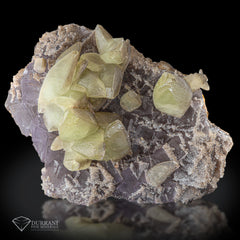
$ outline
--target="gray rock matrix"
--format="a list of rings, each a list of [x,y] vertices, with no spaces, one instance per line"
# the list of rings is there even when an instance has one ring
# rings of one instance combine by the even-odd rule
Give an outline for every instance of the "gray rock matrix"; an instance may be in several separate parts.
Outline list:
[[[43,192],[50,197],[66,199],[70,202],[78,204],[89,205],[112,196],[117,198],[121,198],[140,203],[161,203],[182,201],[187,202],[212,192],[217,188],[217,183],[223,176],[226,163],[225,159],[233,144],[232,140],[228,133],[222,130],[209,121],[202,90],[197,90],[193,95],[190,107],[182,118],[176,118],[160,112],[154,107],[152,99],[153,87],[164,71],[183,75],[167,63],[162,61],[158,63],[146,58],[131,45],[130,61],[124,75],[122,86],[119,96],[112,100],[108,100],[101,110],[115,112],[123,116],[123,122],[128,132],[131,143],[133,154],[118,161],[93,161],[89,169],[74,172],[68,171],[63,165],[64,151],[51,151],[50,147],[53,140],[59,133],[55,132],[49,133],[45,127],[42,116],[37,110],[39,92],[43,81],[48,71],[54,64],[57,57],[75,42],[79,41],[83,43],[82,53],[87,52],[97,52],[93,31],[85,27],[73,24],[59,26],[57,30],[43,34],[36,46],[31,62],[14,76],[5,105],[19,127],[23,135],[32,137],[33,145],[38,153],[41,160],[44,164],[41,175]],[[142,106],[130,113],[121,108],[119,102],[121,97],[129,87],[140,94],[142,98]],[[166,169],[164,174],[162,168]]]

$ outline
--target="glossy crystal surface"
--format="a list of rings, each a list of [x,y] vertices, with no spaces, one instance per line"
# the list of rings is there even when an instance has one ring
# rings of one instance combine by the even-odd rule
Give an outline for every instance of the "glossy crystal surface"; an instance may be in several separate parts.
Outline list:
[[[178,76],[175,75],[170,73],[164,72],[156,84],[153,91],[153,102],[155,107],[160,111],[164,113],[166,113],[172,116],[180,118],[182,117],[189,107],[191,102],[192,96],[192,91],[187,82],[183,79]]]
[[[89,111],[84,109],[70,108],[64,113],[64,118],[58,129],[60,138],[64,141],[75,141],[83,138],[97,131],[98,127],[96,120],[93,114]]]
[[[79,42],[75,43],[60,54],[55,63],[46,76],[39,95],[38,108],[39,112],[43,114],[44,123],[49,132],[58,131],[59,136],[54,139],[51,146],[52,151],[64,150],[65,154],[63,163],[66,168],[71,171],[76,171],[89,167],[92,160],[115,160],[125,156],[130,150],[129,140],[125,128],[121,123],[119,115],[111,112],[98,112],[103,106],[107,99],[113,99],[117,97],[120,91],[123,75],[123,66],[126,64],[128,57],[127,45],[123,38],[112,38],[102,26],[98,25],[95,30],[95,39],[99,53],[91,52],[80,54],[83,45]]]
[[[102,129],[98,129],[96,132],[88,136],[83,139],[77,141],[73,143],[72,149],[77,152],[84,156],[88,159],[95,160],[102,160],[104,156],[105,152],[104,141],[104,130]]]
[[[80,79],[78,83],[78,85],[85,87],[86,91],[88,97],[95,98],[105,98],[106,96],[106,88],[103,82],[95,72],[92,72],[88,70],[85,70],[82,74]]]
[[[90,166],[91,162],[90,160],[85,159],[85,157],[74,151],[65,151],[64,160],[63,159],[63,164],[68,170],[72,171],[76,171],[88,168]]]
[[[96,119],[98,124],[101,128],[106,129],[107,126],[112,122],[118,119],[119,120],[121,120],[120,114],[119,116],[117,113],[109,112],[96,112],[95,115]]]
[[[127,92],[121,97],[120,102],[121,107],[125,110],[129,112],[131,112],[135,110],[140,107],[142,103],[140,95],[135,92],[136,91],[130,90]]]
[[[39,112],[44,112],[44,108],[48,103],[50,101],[56,97],[65,94],[70,88],[72,83],[72,79],[75,68],[76,63],[79,56],[79,52],[75,51],[72,51],[59,60],[49,71],[47,75],[44,80],[43,84],[40,91],[38,103],[38,108]]]
[[[124,126],[120,120],[115,120],[115,121],[111,123],[106,127],[105,134],[105,140],[106,152],[104,158],[104,160],[118,160],[131,153],[131,148],[126,130]]]

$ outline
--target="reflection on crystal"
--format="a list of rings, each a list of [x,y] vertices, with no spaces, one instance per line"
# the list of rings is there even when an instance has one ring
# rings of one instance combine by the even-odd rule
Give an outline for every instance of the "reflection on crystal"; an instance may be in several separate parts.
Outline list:
[[[211,239],[225,235],[229,230],[227,224],[227,220],[224,213],[220,211],[216,205],[202,200],[198,200],[186,205],[180,203],[172,204],[156,205],[150,204],[144,205],[140,205],[123,200],[110,198],[106,200],[99,202],[88,207],[80,205],[75,205],[63,200],[50,200],[44,203],[43,208],[43,218],[47,220],[55,218],[59,220],[61,230],[61,234],[66,234],[73,237],[77,236],[80,239],[159,239]]]

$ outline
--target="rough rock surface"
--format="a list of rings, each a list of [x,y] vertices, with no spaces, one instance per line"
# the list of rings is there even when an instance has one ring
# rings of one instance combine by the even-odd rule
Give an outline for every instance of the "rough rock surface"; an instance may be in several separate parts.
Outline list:
[[[209,121],[204,99],[201,90],[197,90],[194,94],[189,108],[183,117],[179,119],[160,112],[153,107],[152,94],[154,85],[164,71],[180,73],[170,65],[162,61],[157,63],[146,58],[133,47],[131,47],[131,56],[129,64],[125,72],[121,90],[119,96],[105,105],[102,110],[116,112],[123,116],[123,122],[128,132],[132,147],[133,154],[117,162],[107,161],[93,161],[89,169],[75,172],[68,171],[62,164],[64,151],[51,152],[50,147],[53,140],[57,135],[57,131],[50,133],[46,130],[43,120],[42,115],[37,113],[38,95],[44,78],[58,56],[66,49],[77,41],[84,42],[82,52],[96,52],[97,48],[94,39],[94,32],[82,26],[72,24],[58,27],[56,31],[45,33],[40,39],[36,46],[32,60],[25,68],[20,70],[13,78],[6,103],[6,107],[25,136],[31,136],[35,148],[44,164],[42,171],[42,186],[46,195],[56,198],[62,198],[74,203],[88,205],[111,196],[138,202],[160,203],[181,201],[186,202],[193,199],[197,199],[215,190],[219,179],[223,177],[226,156],[233,145],[230,135]],[[142,96],[142,104],[140,108],[129,113],[120,108],[119,100],[129,87]],[[174,162],[175,166],[162,184],[158,184],[158,179],[153,173],[159,169],[157,164],[169,161]]]

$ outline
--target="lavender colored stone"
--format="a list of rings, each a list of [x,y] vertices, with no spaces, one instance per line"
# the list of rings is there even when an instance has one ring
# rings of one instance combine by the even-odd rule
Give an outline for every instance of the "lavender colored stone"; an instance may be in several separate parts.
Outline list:
[[[44,124],[42,115],[37,112],[38,97],[41,86],[48,71],[54,64],[57,57],[66,49],[74,43],[80,40],[83,44],[82,53],[91,52],[97,52],[96,44],[94,38],[94,31],[74,24],[57,27],[56,31],[45,33],[36,45],[32,61],[14,77],[5,105],[24,135],[32,137],[33,145],[38,153],[41,160],[44,164],[42,171],[42,187],[46,195],[56,198],[61,198],[77,204],[89,205],[111,196],[141,203],[187,202],[191,200],[200,198],[204,195],[213,192],[217,187],[217,183],[224,174],[226,156],[233,144],[230,135],[210,122],[201,90],[197,90],[193,95],[191,105],[182,118],[176,118],[160,112],[154,106],[152,100],[153,88],[163,72],[167,71],[171,73],[181,74],[168,64],[162,61],[158,63],[146,58],[132,46],[129,64],[125,72],[121,89],[119,96],[109,102],[102,110],[119,113],[122,117],[122,121],[128,133],[132,148],[133,156],[127,156],[117,162],[109,161],[93,161],[88,169],[74,172],[68,171],[63,165],[64,151],[51,151],[50,146],[53,140],[58,134],[57,132],[48,132]],[[142,101],[142,106],[130,113],[122,109],[119,102],[122,95],[127,92],[128,87],[141,95]],[[164,182],[152,182],[158,180],[157,176],[151,175],[154,169],[160,169],[163,162],[174,162],[177,166],[164,177]]]

